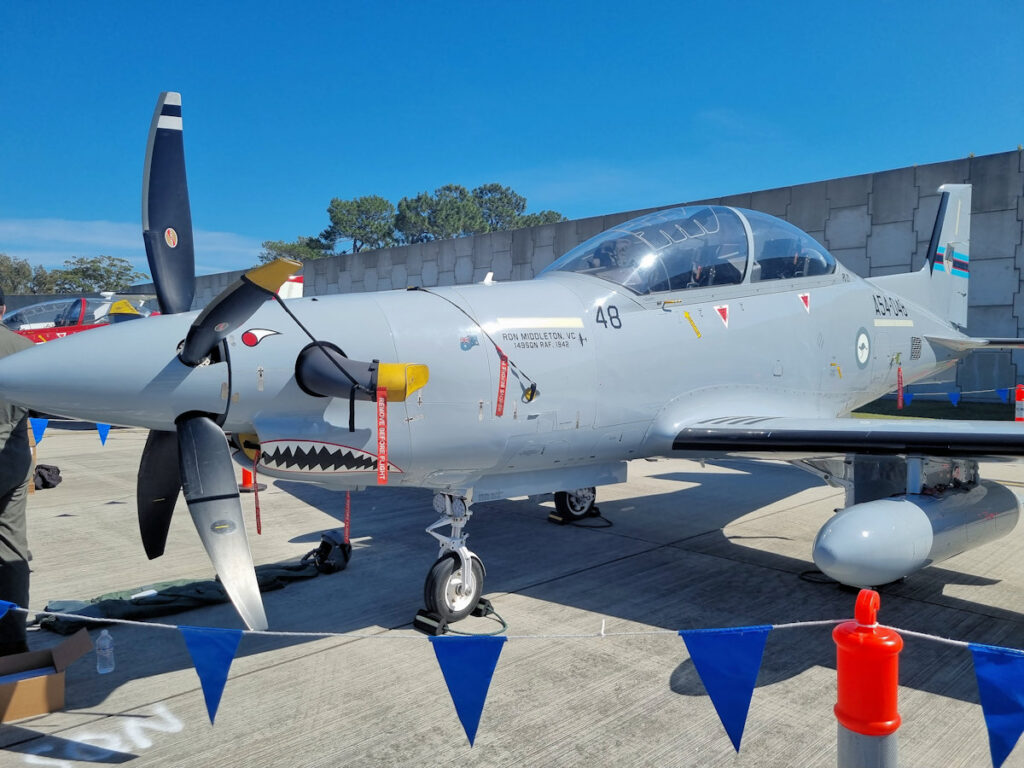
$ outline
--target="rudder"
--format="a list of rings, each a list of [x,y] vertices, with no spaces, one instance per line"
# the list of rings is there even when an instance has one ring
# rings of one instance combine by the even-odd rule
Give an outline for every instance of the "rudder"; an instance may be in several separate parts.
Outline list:
[[[937,315],[962,328],[966,328],[967,322],[968,294],[971,203],[972,188],[970,184],[943,184],[938,191],[942,194],[929,246],[927,263],[924,268],[929,271],[931,279],[929,303]]]

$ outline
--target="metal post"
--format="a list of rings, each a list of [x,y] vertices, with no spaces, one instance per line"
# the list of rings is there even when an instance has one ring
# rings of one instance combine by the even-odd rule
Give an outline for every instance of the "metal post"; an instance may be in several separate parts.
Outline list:
[[[837,726],[837,768],[897,768],[898,761],[897,737],[895,733],[887,736],[868,736],[848,729],[840,723]]]

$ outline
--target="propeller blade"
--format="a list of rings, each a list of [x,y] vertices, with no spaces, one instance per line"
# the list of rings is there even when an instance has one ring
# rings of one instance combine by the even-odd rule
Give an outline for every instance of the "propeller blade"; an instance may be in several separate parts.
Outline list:
[[[301,269],[301,262],[284,259],[278,259],[272,262],[250,270],[219,294],[196,319],[189,331],[179,357],[184,364],[192,366],[199,364],[221,340],[247,320],[268,299],[272,297],[289,276]]]
[[[250,629],[261,630],[268,626],[247,540],[237,484],[226,437],[218,425],[205,415],[183,416],[177,423],[180,471],[184,494],[195,525],[206,550],[229,596],[243,620]]]
[[[150,269],[162,313],[169,314],[189,311],[194,295],[194,246],[185,168],[181,112],[181,95],[174,92],[163,92],[158,100],[149,132],[144,170],[142,215],[143,235]]]
[[[139,526],[144,548],[148,558],[153,559],[163,555],[174,508],[181,488],[177,457],[178,453],[178,439],[174,432],[151,430],[142,453],[137,481],[137,502]]]

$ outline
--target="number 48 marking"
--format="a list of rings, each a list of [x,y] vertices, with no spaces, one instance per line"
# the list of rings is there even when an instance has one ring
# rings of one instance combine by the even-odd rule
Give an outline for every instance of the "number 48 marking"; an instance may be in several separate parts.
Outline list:
[[[607,316],[603,307],[598,306],[596,316],[596,323],[602,324],[607,328],[609,326],[614,329],[620,329],[622,325],[618,309],[614,304],[607,307]]]

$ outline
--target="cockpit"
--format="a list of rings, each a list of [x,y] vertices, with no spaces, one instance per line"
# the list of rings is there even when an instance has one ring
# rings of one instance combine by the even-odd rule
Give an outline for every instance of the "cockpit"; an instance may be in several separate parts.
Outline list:
[[[566,271],[592,275],[619,285],[641,295],[703,287],[730,285],[831,274],[835,269],[835,261],[825,248],[795,226],[764,213],[720,206],[702,206],[664,210],[639,217],[593,237],[562,256],[542,272]]]

